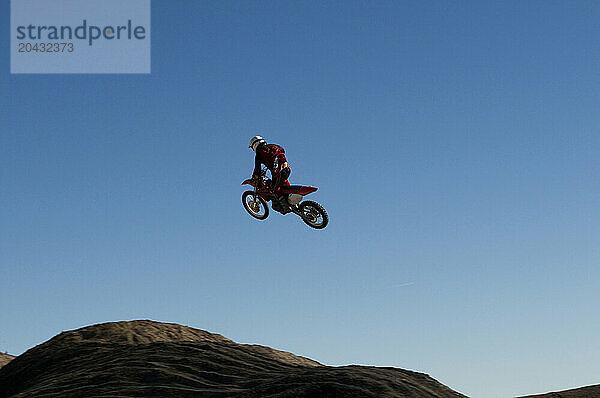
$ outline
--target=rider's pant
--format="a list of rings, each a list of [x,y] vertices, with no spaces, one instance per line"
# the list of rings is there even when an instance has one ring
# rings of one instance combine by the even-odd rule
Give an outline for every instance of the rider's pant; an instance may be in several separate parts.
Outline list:
[[[291,185],[288,179],[291,173],[291,169],[288,165],[287,167],[282,168],[280,172],[273,175],[273,191],[275,194],[279,194],[279,188],[282,186],[287,186]]]

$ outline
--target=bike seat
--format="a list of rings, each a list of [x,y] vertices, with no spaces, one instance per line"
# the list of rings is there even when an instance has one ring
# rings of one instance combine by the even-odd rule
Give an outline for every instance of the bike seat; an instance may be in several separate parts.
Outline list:
[[[317,188],[313,187],[304,186],[298,185],[291,185],[289,186],[281,186],[280,188],[280,192],[285,193],[294,193],[307,194],[313,192],[317,190]]]

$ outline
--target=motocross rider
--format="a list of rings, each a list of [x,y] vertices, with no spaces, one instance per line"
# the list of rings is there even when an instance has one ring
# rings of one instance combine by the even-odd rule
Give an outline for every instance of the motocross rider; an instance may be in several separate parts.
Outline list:
[[[255,153],[255,167],[253,173],[252,179],[260,183],[261,164],[263,164],[271,171],[272,181],[272,191],[276,195],[277,201],[281,201],[285,198],[278,193],[281,186],[289,186],[290,184],[288,180],[291,170],[286,158],[284,148],[276,144],[269,144],[260,136],[254,136],[250,141],[249,146]],[[276,201],[273,201],[274,209],[277,210]]]

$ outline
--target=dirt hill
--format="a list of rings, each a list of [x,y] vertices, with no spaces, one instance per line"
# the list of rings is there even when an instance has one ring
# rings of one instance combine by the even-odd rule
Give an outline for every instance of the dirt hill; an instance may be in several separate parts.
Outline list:
[[[29,350],[0,369],[0,397],[62,397],[340,397],[465,397],[424,374],[400,369],[358,366],[328,367],[310,359],[262,346],[238,344],[220,335],[179,325],[144,320],[100,324],[62,333],[48,341]]]
[[[519,398],[596,398],[600,397],[600,385],[594,385],[590,386],[567,390],[556,392],[552,392],[544,394],[525,396]]]

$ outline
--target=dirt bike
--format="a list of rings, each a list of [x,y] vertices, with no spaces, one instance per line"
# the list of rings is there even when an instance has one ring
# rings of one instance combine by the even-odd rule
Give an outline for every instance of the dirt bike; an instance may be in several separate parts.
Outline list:
[[[250,185],[254,187],[254,190],[245,191],[242,195],[242,203],[247,212],[253,217],[262,220],[266,219],[269,215],[269,208],[267,202],[271,200],[273,209],[285,215],[292,212],[300,216],[305,223],[311,227],[317,229],[322,229],[326,227],[328,223],[328,215],[324,208],[319,204],[313,201],[302,201],[303,197],[318,190],[318,187],[294,185],[280,187],[279,198],[275,195],[271,188],[271,180],[266,178],[266,171],[263,170],[259,178],[255,180],[249,179],[242,182],[242,185]]]

